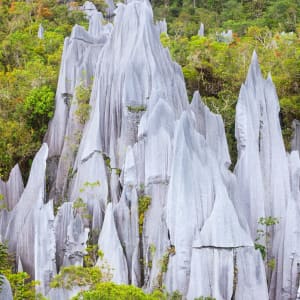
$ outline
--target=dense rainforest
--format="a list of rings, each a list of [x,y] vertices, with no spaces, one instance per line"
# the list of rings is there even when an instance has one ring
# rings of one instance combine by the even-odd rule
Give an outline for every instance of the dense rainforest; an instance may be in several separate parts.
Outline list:
[[[280,118],[286,145],[288,150],[292,132],[292,121],[300,118],[300,0],[255,0],[246,1],[228,0],[191,1],[177,0],[162,1],[152,0],[155,20],[167,19],[168,33],[160,36],[164,46],[169,48],[172,58],[182,66],[190,100],[194,91],[199,90],[203,100],[213,112],[221,114],[224,120],[233,166],[237,157],[234,130],[235,107],[241,85],[245,79],[253,50],[257,51],[264,77],[270,72],[276,86],[281,108]],[[12,167],[18,162],[24,174],[28,174],[33,157],[40,146],[47,129],[48,122],[53,117],[55,94],[64,38],[69,35],[75,23],[87,27],[87,20],[78,8],[84,1],[67,2],[54,0],[26,1],[0,1],[0,175],[2,180],[6,180]],[[127,299],[128,294],[137,299],[180,299],[180,295],[167,295],[159,290],[148,296],[136,287],[120,286],[107,282],[105,275],[88,263],[96,256],[97,249],[90,248],[87,252],[84,270],[76,268],[65,269],[65,274],[73,274],[69,283],[63,280],[63,274],[52,282],[53,287],[62,286],[76,282],[79,286],[89,284],[93,291],[82,293],[83,299],[101,299],[110,295],[118,295],[118,299]],[[0,244],[0,270],[10,281],[16,299],[33,299],[35,282],[27,282],[29,276],[23,272],[15,273],[13,258],[7,252],[7,246]],[[45,28],[44,39],[38,39],[37,34],[40,23]],[[223,39],[222,32],[232,30],[233,34],[232,39]],[[201,23],[205,24],[204,36],[197,35]],[[105,9],[104,1],[94,1],[99,9]]]

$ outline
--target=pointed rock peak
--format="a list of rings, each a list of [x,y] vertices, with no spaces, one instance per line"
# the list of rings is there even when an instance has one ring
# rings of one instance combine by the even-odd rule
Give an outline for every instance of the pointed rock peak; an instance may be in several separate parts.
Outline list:
[[[161,20],[157,22],[156,21],[156,26],[159,34],[163,33],[167,33],[167,24],[166,19],[162,19],[164,20]]]
[[[186,148],[189,152],[199,153],[199,147],[203,147],[205,143],[206,144],[205,140],[202,135],[197,132],[194,126],[195,126],[193,117],[190,112],[186,111],[184,111],[179,119],[176,124],[175,134],[174,132],[175,139],[174,144],[177,145],[183,145],[180,147],[185,147],[184,144],[187,145]],[[178,151],[177,147],[175,147],[175,151]]]
[[[198,33],[199,36],[202,37],[204,36],[204,24],[202,23],[201,22],[200,27]]]
[[[234,207],[232,203],[227,194],[227,192],[224,187],[218,186],[216,193],[216,200],[212,212],[210,216],[205,223],[199,235],[199,238],[194,242],[193,247],[196,248],[208,247],[227,248],[233,248],[247,246],[253,246],[253,242],[249,234],[242,228],[240,224]]]
[[[258,57],[255,49],[252,54],[252,58],[251,61],[254,62],[258,62]]]
[[[20,256],[18,258],[17,271],[19,272],[23,272],[24,271],[22,263]]]
[[[137,182],[137,177],[136,170],[135,159],[132,147],[130,146],[128,146],[126,154],[124,166],[121,176],[122,183],[126,185],[135,185]]]
[[[212,115],[212,116],[216,116],[221,117],[221,115],[213,113],[204,103],[202,100],[201,96],[199,92],[200,91],[195,91],[193,95],[192,101],[190,105],[190,107],[195,113],[199,113],[197,112],[202,111]],[[201,121],[203,121],[202,119]]]
[[[170,133],[173,131],[175,119],[175,116],[173,111],[169,104],[163,99],[159,98],[149,116],[148,121],[148,127],[150,126],[153,134],[157,134],[161,127],[162,127]],[[163,118],[160,116],[164,116]]]
[[[39,150],[35,156],[32,164],[29,177],[26,188],[31,184],[34,188],[38,186],[37,179],[40,180],[44,180],[44,176],[46,167],[46,162],[48,155],[48,146],[45,142]]]
[[[115,224],[113,216],[113,211],[112,204],[110,201],[107,206],[105,212],[105,217],[102,230],[101,233],[108,229],[111,232],[112,236],[115,232],[114,230],[115,228]],[[101,238],[101,235],[100,236]]]
[[[199,91],[195,91],[193,95],[192,101],[190,105],[190,106],[193,110],[198,108],[203,105],[201,105],[202,103],[202,101]]]
[[[70,37],[71,41],[73,39],[81,40],[88,43],[93,43],[98,42],[81,26],[76,24],[73,28],[71,33]]]
[[[101,12],[95,12],[89,19],[89,23],[88,32],[90,35],[96,38],[101,36],[103,29],[102,31],[103,25],[103,16]]]
[[[9,176],[9,180],[7,181],[9,181],[14,178],[18,178],[23,184],[23,181],[20,169],[18,164],[16,164],[11,171]]]
[[[44,29],[41,23],[39,26],[38,33],[38,37],[39,39],[43,39],[44,37]]]
[[[271,72],[268,72],[267,80],[271,81],[272,82],[273,82]]]
[[[254,49],[252,56],[251,63],[248,72],[247,77],[245,83],[247,86],[250,85],[250,87],[256,87],[256,83],[261,80],[263,80],[263,79],[260,67],[258,60],[258,57],[255,50]]]
[[[82,8],[84,12],[85,10],[86,14],[90,14],[88,13],[93,12],[97,11],[97,9],[95,5],[91,2],[90,1],[86,1],[83,5]]]
[[[98,243],[99,249],[104,252],[104,257],[97,260],[97,265],[101,267],[105,266],[105,260],[111,268],[113,274],[112,281],[116,283],[128,283],[128,271],[127,264],[120,241],[118,235],[114,218],[112,203],[107,204],[103,226],[99,238]]]
[[[13,300],[13,297],[11,287],[9,282],[5,276],[1,274],[0,275],[0,280],[1,284],[0,293],[0,299],[7,300]]]
[[[152,23],[153,15],[152,8],[148,0],[142,0],[140,1],[136,0],[128,1],[126,6],[118,5],[116,12],[115,25],[116,27],[120,26],[124,28],[130,32],[135,28],[139,30],[146,24]],[[155,29],[154,25],[152,29]]]
[[[300,171],[300,159],[299,152],[297,151],[292,151],[290,154],[290,159],[289,157],[291,164],[290,162],[291,166],[293,166],[295,168],[299,168]]]

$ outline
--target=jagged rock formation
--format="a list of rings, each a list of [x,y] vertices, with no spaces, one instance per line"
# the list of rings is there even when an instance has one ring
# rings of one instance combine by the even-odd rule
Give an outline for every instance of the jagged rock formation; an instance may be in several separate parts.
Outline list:
[[[228,30],[227,32],[225,31],[216,34],[217,40],[220,42],[231,43],[233,39],[233,34],[232,30]]]
[[[165,19],[164,19],[160,21],[159,21],[156,23],[157,29],[160,35],[162,33],[167,33],[167,23]]]
[[[294,120],[293,122],[293,126],[294,132],[291,146],[292,150],[297,150],[300,154],[300,122],[298,120]]]
[[[200,27],[198,31],[198,36],[203,37],[204,35],[204,24],[202,23],[201,22]]]
[[[20,197],[24,190],[24,186],[22,177],[19,166],[17,164],[11,171],[7,182],[2,182],[4,181],[0,180],[0,192],[3,197],[2,201],[4,201],[3,206],[9,210],[12,210],[15,206],[19,200]]]
[[[164,23],[154,24],[150,5],[147,0],[118,4],[114,24],[102,25],[102,16],[89,1],[83,7],[89,19],[88,32],[78,25],[74,27],[70,38],[65,41],[57,90],[55,115],[49,126],[44,145],[35,157],[29,179],[24,192],[20,173],[17,166],[7,184],[1,183],[0,188],[5,195],[9,210],[2,210],[0,217],[1,239],[8,238],[11,251],[16,251],[19,266],[43,283],[38,290],[52,299],[68,299],[78,291],[76,287],[70,291],[63,289],[49,289],[49,281],[63,266],[82,265],[87,243],[97,244],[104,254],[97,261],[96,266],[110,269],[112,280],[118,283],[129,283],[141,286],[148,291],[164,285],[170,292],[178,290],[189,299],[206,296],[222,299],[296,299],[299,286],[299,242],[300,192],[299,187],[300,161],[298,151],[286,155],[278,119],[279,107],[275,89],[270,76],[265,80],[261,75],[257,57],[254,53],[245,84],[241,88],[236,111],[236,136],[238,144],[238,161],[233,174],[229,169],[231,163],[222,118],[208,110],[197,91],[189,105],[181,68],[170,58],[168,50],[163,48],[159,39],[159,33],[167,28]],[[271,228],[258,223],[259,217],[277,217],[280,223]],[[259,243],[268,252],[265,261],[253,243]],[[257,239],[258,230],[262,230],[268,239]],[[268,265],[273,258],[276,262],[273,270]]]
[[[6,278],[2,275],[0,275],[1,284],[0,289],[0,299],[11,300],[13,300],[13,297],[10,284]]]
[[[44,29],[41,23],[39,26],[38,33],[38,37],[39,39],[43,39],[44,37]]]

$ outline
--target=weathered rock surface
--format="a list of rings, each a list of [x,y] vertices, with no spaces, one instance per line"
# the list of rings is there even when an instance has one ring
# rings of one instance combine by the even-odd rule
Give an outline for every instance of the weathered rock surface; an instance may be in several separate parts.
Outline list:
[[[5,240],[8,240],[9,250],[16,253],[16,257],[20,257],[24,270],[30,273],[34,278],[35,270],[35,266],[34,259],[37,254],[34,250],[35,248],[36,232],[38,225],[38,220],[35,216],[35,214],[44,213],[41,207],[45,200],[45,179],[46,161],[48,153],[48,148],[46,144],[44,144],[36,155],[32,165],[30,175],[25,189],[18,203],[11,212],[6,232]],[[49,233],[44,231],[42,234],[46,235]],[[43,247],[46,245],[41,245],[39,246]]]
[[[99,258],[96,265],[97,265],[105,270],[107,264],[112,274],[112,281],[120,284],[123,283],[128,284],[128,270],[126,261],[116,228],[113,212],[112,206],[111,202],[107,207],[104,221],[102,229],[99,237],[98,244],[99,249],[104,253],[103,258]]]
[[[204,24],[202,23],[201,22],[200,27],[198,31],[198,36],[203,37],[204,35]]]
[[[13,170],[7,183],[0,182],[0,189],[9,210],[1,210],[0,215],[1,241],[8,238],[10,250],[16,251],[19,270],[23,269],[42,282],[38,290],[52,299],[68,299],[78,291],[77,287],[69,291],[62,289],[49,289],[49,281],[64,266],[73,265],[82,266],[88,243],[97,244],[103,253],[98,259],[96,265],[104,270],[106,277],[118,283],[128,283],[143,287],[147,292],[164,286],[171,292],[178,290],[188,299],[204,296],[209,296],[219,299],[258,299],[287,300],[299,297],[300,193],[299,187],[300,161],[297,150],[287,155],[283,143],[278,116],[279,106],[275,88],[270,76],[265,80],[261,74],[257,57],[254,53],[246,80],[241,89],[236,110],[236,135],[238,147],[238,160],[233,174],[229,169],[231,162],[222,117],[212,112],[203,104],[199,92],[195,92],[193,99],[189,105],[181,68],[170,58],[169,50],[162,48],[158,34],[167,30],[165,20],[154,25],[151,5],[145,0],[119,4],[115,12],[112,2],[105,16],[115,15],[114,26],[102,24],[103,16],[90,1],[82,6],[90,22],[88,31],[79,26],[74,27],[70,38],[65,41],[57,90],[55,114],[45,138],[49,148],[44,144],[34,159],[29,179],[24,192],[21,175],[17,165]],[[276,217],[280,223],[270,227],[258,223],[259,217]],[[81,120],[82,92],[90,112]],[[298,150],[298,130],[296,126],[292,149]],[[265,260],[253,244],[258,242],[267,254]],[[232,32],[221,34],[221,41],[231,42]],[[274,271],[268,267],[274,258],[276,263]],[[46,177],[50,192],[45,194]],[[263,236],[257,240],[258,230],[262,230]],[[204,26],[200,27],[199,35],[203,35]]]
[[[0,299],[7,300],[13,300],[13,297],[10,284],[6,278],[2,275],[0,275],[1,284],[0,291]]]
[[[38,33],[38,37],[39,39],[43,39],[44,37],[44,29],[41,23],[39,26]]]
[[[8,181],[4,183],[1,179],[0,182],[0,193],[3,197],[2,202],[3,200],[2,205],[9,210],[12,210],[20,199],[20,197],[24,190],[24,186],[22,177],[20,169],[18,165],[15,165],[13,169],[11,170]]]
[[[294,120],[293,123],[294,132],[291,146],[292,150],[297,150],[300,154],[300,122],[298,120]]]

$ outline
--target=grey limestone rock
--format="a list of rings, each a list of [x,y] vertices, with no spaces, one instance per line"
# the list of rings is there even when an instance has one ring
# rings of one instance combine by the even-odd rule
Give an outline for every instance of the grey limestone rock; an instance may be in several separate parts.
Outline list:
[[[73,208],[73,215],[69,223],[67,228],[67,232],[65,244],[65,250],[63,262],[63,266],[73,265],[78,266],[83,266],[83,257],[87,254],[85,249],[87,245],[86,245],[88,238],[89,229],[85,228],[83,219],[81,216],[82,212],[81,212],[80,208]]]
[[[53,201],[49,201],[46,205],[41,201],[34,213],[34,219],[36,223],[35,227],[34,238],[34,259],[35,273],[34,278],[40,282],[40,286],[37,286],[37,291],[45,295],[47,294],[49,289],[49,285],[52,279],[56,275],[56,271],[55,250],[56,250],[54,226]]]
[[[19,270],[23,270],[42,282],[38,290],[52,299],[69,299],[80,290],[49,289],[49,281],[63,266],[82,265],[87,241],[97,243],[103,254],[96,263],[113,282],[138,285],[148,291],[165,286],[169,292],[179,290],[187,300],[206,295],[220,299],[243,299],[282,300],[295,299],[299,290],[299,276],[300,161],[297,150],[287,156],[283,143],[278,116],[279,106],[275,88],[270,75],[265,81],[261,74],[257,57],[254,52],[246,81],[241,88],[236,110],[236,134],[238,149],[238,160],[233,174],[229,169],[231,163],[222,117],[208,110],[197,91],[189,105],[181,67],[172,61],[168,50],[162,47],[158,34],[167,29],[165,21],[154,24],[150,2],[132,0],[115,8],[111,1],[105,17],[115,16],[114,24],[104,25],[102,15],[90,1],[82,6],[89,21],[88,31],[78,25],[73,28],[71,36],[65,40],[56,96],[56,109],[45,139],[49,147],[45,143],[34,159],[28,182],[24,191],[20,171],[16,165],[7,183],[0,182],[0,188],[9,210],[0,211],[1,241],[8,239],[10,251],[16,252]],[[92,95],[85,95],[85,103],[91,111],[82,122],[80,118],[80,89]],[[267,216],[277,217],[280,222],[271,229],[258,224],[258,218]],[[267,247],[267,258],[263,261],[260,252],[254,249],[254,241]],[[256,240],[258,228],[270,236],[269,244],[262,239]],[[221,42],[232,42],[232,32],[221,34]],[[297,123],[292,149],[299,149]],[[270,270],[267,266],[270,259],[276,259],[275,270]],[[46,177],[50,192],[48,196],[45,191]],[[53,205],[60,206],[55,217]],[[203,36],[204,26],[200,26],[199,35]]]
[[[58,195],[66,197],[70,174],[74,171],[73,166],[76,151],[80,142],[83,126],[80,116],[82,113],[77,94],[83,89],[83,93],[88,93],[94,74],[99,52],[107,40],[107,35],[105,34],[95,37],[86,31],[81,27],[76,25],[72,31],[71,37],[66,39],[57,91],[56,104],[56,108],[53,120],[50,124],[46,139],[50,149],[49,156],[60,155],[57,171],[56,180],[51,190],[50,197],[55,199],[56,204]],[[84,97],[89,97],[89,95],[84,95]]]
[[[214,190],[216,184],[222,184],[222,178],[217,178],[218,167],[214,158],[203,137],[195,130],[192,117],[185,111],[176,125],[174,144],[173,160],[177,162],[172,165],[171,175],[166,206],[166,219],[167,225],[170,235],[171,244],[176,248],[176,254],[171,259],[169,265],[168,274],[169,278],[167,287],[174,291],[177,290],[185,294],[187,291],[189,279],[192,245],[196,231],[202,228],[204,223],[211,213],[215,200],[215,194]],[[179,174],[191,174],[183,177]]]
[[[109,203],[106,209],[104,221],[102,229],[99,237],[98,244],[99,249],[104,253],[103,258],[99,257],[96,265],[103,269],[109,268],[112,275],[112,281],[121,284],[121,283],[126,284],[128,283],[128,269],[126,259],[124,255],[123,250],[118,235],[115,223],[112,205],[113,204]]]
[[[162,33],[167,33],[167,23],[165,19],[159,21],[157,21],[156,25],[158,33],[159,33],[159,35]]]
[[[260,217],[265,217],[265,192],[263,184],[262,161],[261,163],[259,152],[260,119],[261,111],[260,106],[263,101],[264,90],[263,87],[264,82],[258,64],[256,53],[254,52],[251,65],[249,69],[247,79],[245,83],[241,88],[236,110],[235,134],[237,139],[238,149],[238,160],[234,171],[237,178],[237,201],[236,206],[242,218],[243,223],[243,227],[249,226],[253,240],[256,238],[258,226],[257,222]]]
[[[293,123],[293,128],[294,130],[293,137],[291,145],[292,150],[297,150],[300,154],[300,122],[298,120],[294,120]]]
[[[9,282],[5,276],[1,275],[0,274],[0,279],[1,283],[0,288],[0,299],[7,300],[13,300],[13,297],[11,287]]]
[[[84,206],[80,205],[73,207],[75,202],[64,202],[60,208],[55,219],[55,224],[56,254],[57,270],[64,266],[74,265],[83,266],[83,256],[86,255],[86,246],[88,238],[89,230],[84,223],[84,218],[87,213]]]
[[[200,27],[198,31],[198,36],[203,37],[204,35],[204,24],[202,23],[201,22]]]
[[[24,188],[23,180],[19,166],[17,163],[11,171],[7,182],[4,182],[0,180],[0,193],[3,195],[3,199],[4,203],[3,203],[8,210],[12,210],[15,206],[19,200],[23,192]]]
[[[277,265],[277,272],[272,274],[270,294],[270,297],[276,299],[295,299],[297,295],[298,284],[297,279],[299,275],[300,257],[300,226],[299,222],[300,214],[300,191],[299,187],[300,179],[300,161],[298,151],[293,151],[289,156],[289,169],[291,181],[291,189],[292,197],[289,198],[286,211],[286,216],[283,226],[284,228],[280,238],[280,242],[278,244],[278,253],[276,257]]]
[[[225,31],[216,34],[217,38],[218,41],[220,42],[224,42],[229,44],[230,43],[233,41],[233,34],[232,30],[228,30],[227,32]]]
[[[48,148],[46,144],[43,145],[35,157],[31,169],[30,175],[25,189],[19,201],[12,211],[10,215],[6,233],[6,238],[9,242],[9,250],[15,252],[17,257],[21,263],[24,270],[37,280],[41,280],[42,284],[38,290],[44,293],[47,292],[49,282],[56,272],[55,263],[55,243],[53,223],[54,221],[52,202],[45,204],[45,177],[46,163],[48,152]]]
[[[192,253],[191,281],[190,284],[187,299],[194,299],[201,296],[207,297],[211,296],[217,299],[231,299],[233,290],[234,268],[234,255],[232,249],[223,248],[219,249],[212,248],[212,249],[207,248],[197,249],[193,248]]]
[[[94,117],[99,120],[98,126],[101,140],[102,151],[110,157],[112,167],[120,169],[123,165],[127,147],[134,144],[137,140],[135,135],[141,115],[148,107],[150,98],[156,93],[171,100],[170,105],[174,107],[177,114],[186,104],[187,99],[181,70],[171,60],[169,55],[160,43],[155,26],[152,22],[152,12],[149,3],[132,1],[126,5],[121,4],[117,7],[114,28],[111,36],[100,54],[93,89],[91,103],[95,110],[83,135],[84,140],[86,135],[91,136],[91,132],[97,132],[97,128],[92,127]],[[113,88],[111,84],[112,77],[114,81]],[[124,44],[126,39],[126,49]]]
[[[136,250],[139,246],[139,239],[138,216],[138,197],[135,188],[126,186],[123,190],[121,198],[119,202],[115,207],[114,214],[116,226],[126,257],[128,269],[129,282],[132,282],[137,285],[140,285],[139,258]]]
[[[38,33],[38,37],[39,39],[43,39],[44,37],[44,29],[41,23],[39,26]]]

